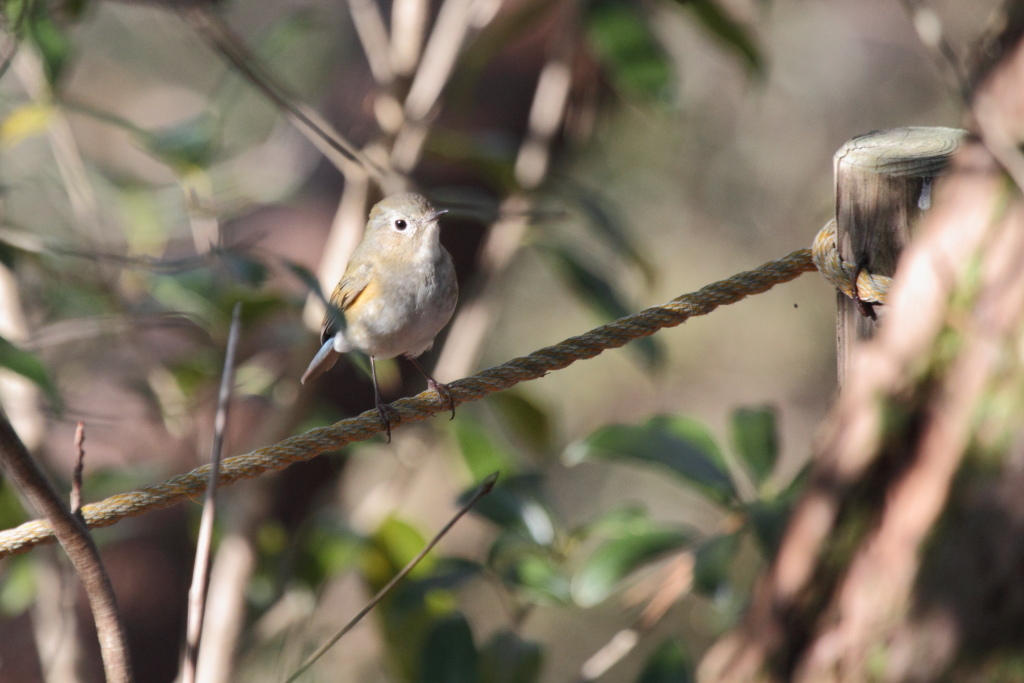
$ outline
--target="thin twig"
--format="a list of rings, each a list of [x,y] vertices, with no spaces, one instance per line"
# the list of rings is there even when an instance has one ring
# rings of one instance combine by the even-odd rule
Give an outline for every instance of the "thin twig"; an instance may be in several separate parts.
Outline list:
[[[80,420],[77,424],[74,442],[77,451],[76,464],[72,474],[72,486],[70,500],[70,506],[72,514],[84,524],[85,522],[81,509],[82,505],[82,479],[84,467],[84,461],[85,453],[84,449],[85,431],[85,422]]]
[[[495,471],[485,479],[473,495],[425,547],[368,602],[366,606],[341,629],[304,661],[302,665],[287,679],[287,683],[291,683],[307,670],[341,638],[346,634],[382,600],[394,587],[401,580],[419,564],[422,560],[450,530],[478,501],[492,490],[498,479],[499,473]]]
[[[351,143],[344,138],[321,116],[311,108],[301,102],[279,83],[262,67],[242,40],[220,18],[203,8],[189,8],[182,10],[182,15],[189,24],[210,46],[230,63],[253,85],[286,114],[299,131],[348,177],[366,174],[380,181],[388,174],[378,165],[369,159]]]
[[[235,358],[239,335],[241,302],[237,302],[234,307],[227,345],[223,372],[218,397],[218,405],[215,419],[209,479],[197,544],[197,549],[192,582],[189,593],[188,623],[186,636],[185,659],[183,666],[183,682],[188,683],[195,681],[210,572],[210,559],[216,504],[217,482],[233,384]]]
[[[109,578],[104,568],[97,548],[85,525],[73,515],[33,460],[22,442],[5,416],[0,414],[0,458],[8,475],[24,493],[32,505],[47,518],[58,540],[64,548],[83,584],[91,607],[99,641],[106,679],[110,683],[126,683],[133,680],[125,631],[118,612],[115,598]]]

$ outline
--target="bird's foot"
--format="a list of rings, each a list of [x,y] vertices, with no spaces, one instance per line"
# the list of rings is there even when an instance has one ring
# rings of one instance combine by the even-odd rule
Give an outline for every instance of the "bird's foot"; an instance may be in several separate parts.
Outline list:
[[[438,395],[439,401],[443,404],[447,404],[451,412],[450,420],[455,418],[455,406],[451,391],[448,385],[443,383],[438,382],[432,378],[428,378],[427,383],[429,388],[435,391]]]
[[[391,442],[392,410],[377,396],[375,402],[375,406],[385,430],[387,441],[389,443]],[[400,423],[400,416],[397,422]]]

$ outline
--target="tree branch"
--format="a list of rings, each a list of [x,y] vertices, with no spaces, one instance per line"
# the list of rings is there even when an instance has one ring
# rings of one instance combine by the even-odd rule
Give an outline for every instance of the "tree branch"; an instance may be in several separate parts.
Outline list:
[[[67,508],[50,483],[41,472],[5,416],[0,414],[0,460],[10,477],[24,493],[34,508],[47,518],[59,543],[63,546],[83,584],[91,607],[99,639],[107,683],[126,683],[133,680],[124,628],[119,615],[113,590],[94,542],[84,524]]]

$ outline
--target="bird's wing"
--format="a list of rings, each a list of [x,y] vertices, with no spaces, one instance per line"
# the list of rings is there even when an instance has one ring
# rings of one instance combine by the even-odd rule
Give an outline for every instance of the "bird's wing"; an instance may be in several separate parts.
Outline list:
[[[333,337],[338,330],[338,320],[341,314],[354,305],[361,295],[371,283],[372,267],[367,262],[346,270],[345,274],[332,293],[322,327],[321,338],[321,344]]]

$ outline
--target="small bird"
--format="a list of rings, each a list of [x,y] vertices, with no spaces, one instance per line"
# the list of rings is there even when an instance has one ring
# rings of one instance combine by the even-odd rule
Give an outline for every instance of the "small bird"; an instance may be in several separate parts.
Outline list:
[[[405,193],[386,197],[372,208],[363,238],[351,256],[345,272],[332,294],[321,332],[322,347],[312,360],[301,380],[304,384],[330,369],[340,355],[354,350],[367,354],[370,359],[376,406],[390,441],[391,422],[377,384],[375,360],[406,356],[424,376],[441,401],[448,403],[454,419],[454,403],[447,385],[436,382],[415,359],[431,348],[435,337],[451,319],[457,303],[458,287],[452,257],[439,241],[439,218],[446,210],[436,210],[421,194]]]

